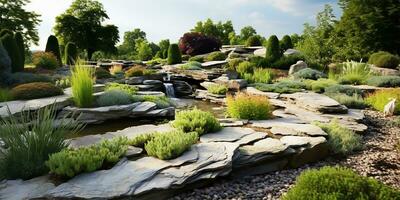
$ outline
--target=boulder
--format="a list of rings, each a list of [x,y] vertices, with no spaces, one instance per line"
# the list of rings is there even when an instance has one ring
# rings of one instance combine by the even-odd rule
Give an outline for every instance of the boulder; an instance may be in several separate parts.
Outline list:
[[[25,181],[18,179],[20,180],[5,180],[0,182],[0,199],[9,200],[13,200],[32,199],[37,198],[41,196],[52,189],[56,187],[50,180],[48,176],[41,176],[43,177],[39,177],[29,180]]]
[[[400,71],[396,69],[383,68],[377,67],[373,65],[371,65],[370,68],[373,73],[378,74],[384,76],[398,76],[400,75]]]
[[[125,83],[131,85],[133,85],[142,84],[144,80],[144,77],[143,76],[140,76],[136,77],[130,77],[125,80]]]
[[[254,51],[254,54],[255,56],[266,57],[266,48],[264,47],[265,48],[258,49]]]
[[[291,75],[297,72],[298,71],[299,71],[308,67],[308,66],[304,61],[300,60],[301,61],[297,61],[296,64],[291,65],[289,71],[289,73],[287,74]]]
[[[283,54],[283,55],[287,56],[294,55],[302,53],[301,52],[295,49],[287,49]]]
[[[184,97],[189,96],[193,94],[193,89],[191,85],[184,81],[175,80],[172,82],[174,87],[175,95],[179,97]]]

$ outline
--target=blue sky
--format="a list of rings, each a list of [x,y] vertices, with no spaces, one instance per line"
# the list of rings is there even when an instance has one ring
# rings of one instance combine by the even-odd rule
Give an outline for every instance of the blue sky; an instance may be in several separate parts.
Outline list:
[[[174,42],[178,40],[183,34],[193,28],[196,22],[210,18],[216,21],[232,20],[236,32],[238,33],[242,27],[249,25],[253,26],[259,34],[267,37],[270,35],[275,34],[280,37],[286,34],[301,33],[305,22],[315,23],[315,14],[323,9],[324,4],[331,4],[337,17],[340,16],[340,10],[337,5],[337,1],[331,0],[100,0],[103,4],[110,18],[106,23],[113,24],[119,27],[121,39],[122,41],[123,32],[139,28],[146,32],[148,40],[158,43],[159,40],[167,38]],[[33,46],[30,48],[39,50],[44,48],[48,36],[53,33],[52,28],[55,22],[55,17],[65,11],[70,5],[73,0],[31,0],[31,3],[27,5],[27,9],[42,15],[41,18],[42,22],[38,28],[40,39],[39,46]]]

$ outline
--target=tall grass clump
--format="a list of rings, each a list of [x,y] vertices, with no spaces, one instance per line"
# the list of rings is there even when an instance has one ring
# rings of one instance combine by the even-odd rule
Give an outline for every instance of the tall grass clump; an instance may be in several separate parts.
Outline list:
[[[341,72],[339,78],[339,83],[344,84],[352,84],[357,85],[364,84],[369,77],[371,76],[371,72],[370,68],[367,63],[358,62],[352,61],[348,61],[341,64]]]
[[[200,135],[207,133],[219,131],[219,130],[223,128],[221,127],[218,121],[211,113],[199,110],[200,109],[194,108],[196,109],[181,111],[177,113],[175,119],[172,123],[173,126],[178,129],[183,131],[184,132],[197,132],[199,136]]]
[[[269,69],[257,68],[255,69],[254,69],[253,73],[245,73],[243,76],[244,79],[250,83],[271,83],[274,77],[274,75],[273,71]]]
[[[91,107],[93,104],[94,98],[93,94],[94,88],[93,90],[94,78],[94,71],[92,68],[83,66],[78,64],[72,69],[71,74],[71,80],[72,96],[76,106],[81,107]]]
[[[160,133],[156,133],[154,137],[145,144],[145,149],[148,155],[164,160],[167,160],[176,158],[183,154],[186,150],[190,149],[191,145],[195,144],[198,140],[198,133],[194,132],[186,133],[182,131],[170,131],[172,132]]]
[[[233,118],[242,119],[247,119],[256,120],[267,119],[272,117],[272,113],[273,107],[270,103],[267,97],[260,96],[250,95],[244,93],[240,93],[235,96],[228,96],[227,101],[227,114]]]
[[[366,101],[369,104],[375,109],[380,111],[383,112],[384,110],[385,105],[392,99],[397,99],[395,109],[394,114],[400,114],[400,104],[398,103],[400,100],[400,88],[395,88],[397,89],[391,89],[379,90],[367,97]]]
[[[340,155],[347,155],[352,153],[357,150],[359,150],[362,148],[361,137],[346,127],[340,125],[337,121],[338,120],[334,120],[329,123],[326,124],[317,122],[314,124],[322,128],[328,135],[328,144],[332,153]]]
[[[349,169],[338,167],[333,167],[327,166],[320,169],[314,169],[303,171],[296,180],[296,184],[281,198],[284,200],[305,200],[303,199],[312,200],[350,200],[361,199],[366,200],[371,199],[378,200],[399,199],[400,191],[392,188],[374,179],[361,176]]]
[[[66,120],[65,118],[55,121],[57,114],[55,105],[41,109],[34,114],[27,110],[23,115],[16,117],[8,110],[9,117],[0,119],[0,138],[4,144],[4,148],[0,148],[0,179],[27,179],[42,175],[48,172],[48,168],[45,164],[51,154],[56,153],[68,147],[68,144],[65,140],[65,135],[77,132],[83,128],[83,125],[77,120]]]

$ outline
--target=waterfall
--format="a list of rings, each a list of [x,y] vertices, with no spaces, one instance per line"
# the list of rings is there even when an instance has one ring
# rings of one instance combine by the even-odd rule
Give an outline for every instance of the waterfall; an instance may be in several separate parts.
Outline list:
[[[173,97],[171,98],[175,97],[175,93],[174,88],[172,83],[164,83],[164,85],[166,92],[167,97]]]

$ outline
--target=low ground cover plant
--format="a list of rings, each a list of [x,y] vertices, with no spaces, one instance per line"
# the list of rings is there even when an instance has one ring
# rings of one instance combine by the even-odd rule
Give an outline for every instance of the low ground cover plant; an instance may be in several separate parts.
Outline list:
[[[147,142],[153,139],[155,135],[154,133],[144,133],[146,134],[141,134],[135,137],[134,138],[129,140],[129,145],[141,148],[144,148],[145,144],[147,144]]]
[[[226,59],[227,57],[228,56],[224,53],[219,51],[214,51],[216,52],[213,52],[208,55],[207,56],[205,60],[208,61],[221,61]]]
[[[349,108],[360,109],[362,109],[368,107],[368,105],[360,95],[356,94],[354,94],[350,96],[345,94],[339,93],[327,93],[325,94],[338,102],[343,105],[344,105]]]
[[[313,124],[315,124],[323,129],[328,135],[328,144],[330,148],[330,151],[334,154],[343,155],[347,155],[353,153],[353,152],[361,149],[362,148],[361,137],[348,128],[343,126],[339,124],[337,120],[334,120],[329,123],[320,123],[316,122]]]
[[[327,87],[337,84],[338,83],[334,80],[322,78],[315,81],[313,80],[305,80],[304,83],[305,83],[308,90],[311,90],[318,93],[323,93]]]
[[[70,87],[71,85],[70,77],[63,77],[65,78],[61,78],[57,80],[56,79],[55,86],[56,86],[63,89]]]
[[[202,68],[202,66],[200,62],[194,61],[190,61],[187,63],[179,66],[179,69],[186,70],[201,70]]]
[[[228,90],[227,86],[223,85],[215,84],[213,84],[207,87],[207,91],[213,94],[220,95],[225,95],[228,91]]]
[[[28,110],[22,115],[17,117],[13,115],[8,111],[9,117],[0,119],[0,138],[4,144],[4,148],[0,148],[0,179],[27,179],[39,176],[47,173],[49,169],[45,164],[51,154],[56,153],[68,147],[68,145],[65,140],[65,134],[75,134],[85,126],[77,120],[61,118],[57,120],[57,126],[55,120],[57,116],[57,110],[54,105],[39,110],[35,115]]]
[[[305,69],[300,70],[293,74],[293,77],[297,79],[306,79],[317,80],[321,78],[327,78],[326,74],[317,70],[309,68],[305,68]]]
[[[267,97],[260,96],[250,95],[243,93],[239,93],[235,96],[227,96],[227,114],[233,118],[242,119],[247,119],[256,120],[267,119],[272,117],[272,113],[273,107],[270,103]]]
[[[158,108],[166,108],[172,106],[172,103],[169,98],[164,96],[146,95],[133,95],[132,97],[132,101],[135,102],[140,102],[147,101],[152,102],[156,104]]]
[[[204,134],[218,131],[222,128],[219,123],[218,121],[211,113],[199,110],[200,109],[194,108],[196,109],[180,111],[176,113],[175,119],[172,123],[172,126],[184,132],[197,132],[199,136]]]
[[[363,94],[362,90],[354,87],[345,85],[341,85],[337,84],[338,85],[332,85],[325,88],[325,93],[333,93],[331,94],[338,93],[345,94],[349,96],[353,96],[355,94],[362,96]]]
[[[194,57],[190,57],[188,61],[190,62],[191,61],[200,62],[200,63],[204,62],[205,59],[204,56],[192,56]]]
[[[252,84],[252,86],[261,91],[266,92],[286,93],[292,93],[299,92],[306,88],[306,85],[302,82],[298,80],[284,80],[271,84],[264,84],[260,83]]]
[[[104,165],[116,163],[125,153],[128,147],[128,139],[125,137],[118,137],[111,140],[105,140],[97,144],[91,146],[74,149],[67,148],[57,153],[50,155],[49,160],[45,163],[49,168],[51,173],[61,177],[70,178],[75,176],[81,173],[88,172],[92,172],[103,167]]]
[[[398,76],[372,76],[366,80],[366,84],[369,85],[379,87],[399,87],[400,85],[400,77]]]
[[[131,95],[135,95],[137,93],[138,89],[137,87],[125,84],[115,83],[108,83],[107,85],[106,83],[105,91],[116,90],[124,91],[125,92]]]
[[[283,196],[282,200],[301,200],[306,199],[311,200],[334,199],[374,199],[378,200],[391,199],[398,199],[400,192],[381,183],[374,179],[361,176],[349,169],[338,167],[332,167],[328,166],[320,169],[316,169],[308,170],[300,174],[300,175],[296,180],[296,184]]]
[[[144,76],[154,74],[154,71],[146,68],[146,67],[138,65],[137,65],[135,66],[134,66],[130,68],[126,71],[125,72],[125,77],[129,77]]]
[[[11,89],[11,95],[14,99],[25,100],[41,98],[55,96],[60,95],[64,93],[62,89],[50,83],[36,82],[32,83],[22,84]]]
[[[53,80],[50,76],[38,74],[22,72],[19,72],[11,74],[10,82],[9,84],[14,86],[27,83],[38,82],[53,82]]]
[[[94,88],[93,90],[94,78],[94,71],[92,68],[83,66],[78,64],[71,71],[71,81],[72,95],[75,105],[79,107],[91,107],[93,103],[94,99],[93,94]]]
[[[366,98],[367,103],[369,104],[375,109],[382,112],[384,111],[384,108],[387,103],[393,99],[397,99],[397,102],[395,107],[394,114],[400,114],[400,104],[398,103],[400,99],[400,89],[398,88],[394,89],[391,89],[379,90],[370,95]]]
[[[228,62],[227,68],[232,71],[236,71],[238,65],[242,62],[243,62],[243,59],[239,58],[233,58],[235,59],[230,59]]]
[[[100,95],[97,99],[97,105],[101,107],[104,106],[123,105],[129,104],[132,103],[132,95],[124,91],[115,89],[113,90],[109,90]]]
[[[167,160],[177,158],[190,148],[194,144],[198,142],[198,136],[197,132],[192,132],[186,133],[182,131],[171,131],[164,133],[155,133],[153,138],[148,141],[144,146],[145,149],[148,155],[164,160]]]

